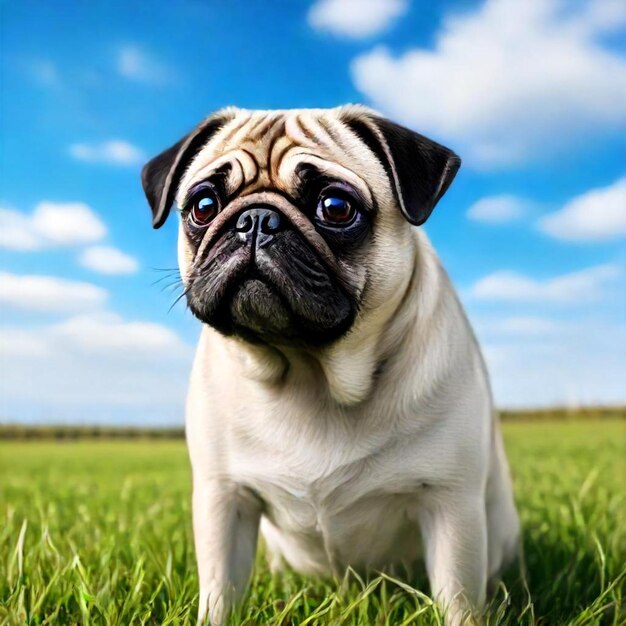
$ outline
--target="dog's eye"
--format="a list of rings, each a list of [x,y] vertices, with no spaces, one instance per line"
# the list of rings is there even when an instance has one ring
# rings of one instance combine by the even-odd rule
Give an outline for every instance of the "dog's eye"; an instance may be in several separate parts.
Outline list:
[[[336,195],[329,194],[321,196],[318,202],[316,213],[317,220],[327,225],[345,226],[352,223],[356,215],[356,210],[352,201],[346,198]]]
[[[219,199],[216,193],[210,189],[204,189],[194,196],[190,203],[189,219],[192,224],[196,226],[201,227],[208,225],[218,214],[220,207]]]

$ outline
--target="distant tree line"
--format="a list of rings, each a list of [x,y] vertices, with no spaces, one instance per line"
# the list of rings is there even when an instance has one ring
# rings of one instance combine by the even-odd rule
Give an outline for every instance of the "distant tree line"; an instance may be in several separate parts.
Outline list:
[[[562,407],[528,410],[513,410],[501,409],[499,412],[500,418],[504,421],[520,421],[543,420],[547,421],[574,420],[594,420],[617,419],[626,419],[626,406],[588,406],[573,408]]]
[[[184,438],[184,429],[180,427],[136,427],[80,425],[35,425],[13,424],[0,424],[0,439],[9,440],[66,440],[89,439],[115,440],[146,439],[158,439],[163,440]]]
[[[184,439],[184,427],[105,426],[89,425],[31,425],[11,423],[0,423],[0,440],[49,440],[68,441],[82,439],[117,440],[149,439],[168,440],[177,440]],[[610,407],[597,406],[593,407],[536,409],[538,410],[499,410],[502,421],[546,421],[626,419],[626,406]]]

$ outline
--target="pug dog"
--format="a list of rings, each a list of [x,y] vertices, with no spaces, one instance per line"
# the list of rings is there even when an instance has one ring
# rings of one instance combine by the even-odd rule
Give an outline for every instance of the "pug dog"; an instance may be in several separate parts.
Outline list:
[[[447,625],[479,622],[488,584],[517,553],[519,526],[499,425],[494,414],[487,373],[474,335],[450,282],[424,232],[420,228],[454,179],[461,160],[450,150],[363,107],[351,105],[332,109],[257,111],[228,108],[209,116],[184,138],[144,166],[141,180],[158,229],[175,203],[179,208],[178,258],[188,307],[202,323],[186,406],[186,434],[193,473],[193,521],[199,578],[199,623],[223,624],[248,584],[261,530],[272,569],[287,565],[302,573],[341,575],[349,567],[365,572],[396,571],[424,561],[432,595],[445,612]]]

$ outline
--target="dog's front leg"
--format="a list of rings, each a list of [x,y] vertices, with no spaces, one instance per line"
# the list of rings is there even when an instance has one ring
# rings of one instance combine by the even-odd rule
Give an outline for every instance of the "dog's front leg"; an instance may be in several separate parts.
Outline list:
[[[193,498],[193,525],[200,586],[198,624],[220,625],[226,622],[233,603],[240,599],[248,583],[255,555],[260,514],[260,508],[251,495],[246,493],[229,481],[194,477]]]
[[[446,494],[443,498],[433,497],[420,516],[425,554],[425,560],[431,588],[431,594],[445,612],[445,622],[447,626],[468,626],[482,623],[481,612],[485,601],[487,573],[487,530],[484,497],[474,496]]]

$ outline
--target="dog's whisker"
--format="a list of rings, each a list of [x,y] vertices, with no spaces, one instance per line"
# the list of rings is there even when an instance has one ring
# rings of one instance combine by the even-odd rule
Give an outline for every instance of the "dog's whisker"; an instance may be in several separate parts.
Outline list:
[[[164,292],[168,290],[177,289],[185,286],[182,280],[177,280],[170,283],[161,286],[160,289],[161,292]]]
[[[178,276],[172,274],[170,275],[166,275],[156,280],[151,283],[151,286],[155,286],[158,285],[164,281],[173,279],[178,281],[182,281],[182,277]]]
[[[171,305],[168,310],[168,314],[169,314],[179,301],[180,301],[187,296],[190,290],[191,286],[191,281],[189,285],[189,286],[180,293]]]

